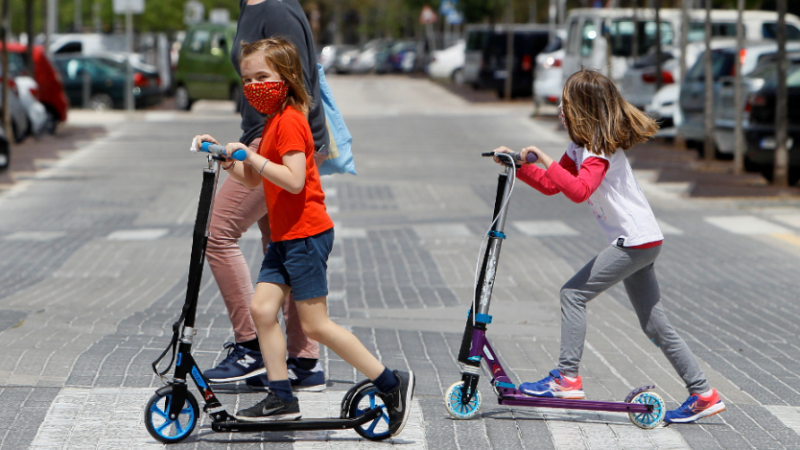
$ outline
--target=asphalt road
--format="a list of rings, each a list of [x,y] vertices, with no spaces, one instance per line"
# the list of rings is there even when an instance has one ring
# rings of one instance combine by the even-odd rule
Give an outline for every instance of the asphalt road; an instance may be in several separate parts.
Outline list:
[[[482,414],[470,421],[452,421],[443,406],[443,392],[461,377],[454,357],[471,297],[476,258],[491,217],[498,166],[478,154],[502,145],[517,149],[532,143],[559,157],[568,139],[552,120],[532,121],[526,104],[469,104],[426,80],[395,77],[331,77],[332,88],[353,135],[358,176],[339,175],[323,179],[328,208],[336,224],[336,243],[329,262],[331,316],[354,331],[388,366],[414,369],[419,379],[410,425],[399,439],[379,444],[363,441],[351,432],[213,434],[206,418],[179,449],[338,449],[342,448],[513,449],[800,449],[800,301],[800,203],[787,200],[688,199],[680,195],[685,186],[653,183],[654,171],[636,172],[667,237],[656,268],[670,319],[699,358],[704,371],[729,408],[723,413],[695,424],[639,430],[622,414],[498,407],[484,381]],[[93,129],[73,150],[0,193],[0,449],[164,449],[146,433],[142,424],[144,404],[161,383],[149,366],[166,345],[184,298],[192,228],[204,159],[187,151],[192,135],[209,132],[223,142],[238,138],[238,121],[230,105],[200,102],[192,112],[74,114],[70,127]],[[560,197],[546,198],[520,182],[514,189],[491,313],[490,339],[516,382],[540,379],[556,366],[559,336],[558,288],[607,244],[587,207]],[[663,355],[642,333],[622,288],[617,286],[590,303],[587,343],[581,372],[590,400],[621,400],[636,386],[654,384],[672,409],[688,395]],[[219,292],[207,269],[200,296],[195,356],[204,368],[225,357],[221,345],[233,337]],[[360,377],[333,354],[324,350],[328,392],[301,397],[306,417],[337,410],[340,397]],[[220,395],[230,410],[256,402],[262,395],[234,385]],[[247,233],[240,244],[255,273],[260,262],[257,229]]]

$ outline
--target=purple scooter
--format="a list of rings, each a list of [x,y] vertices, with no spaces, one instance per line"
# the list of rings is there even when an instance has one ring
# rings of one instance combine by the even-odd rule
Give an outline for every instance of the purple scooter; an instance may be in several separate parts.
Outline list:
[[[493,317],[488,314],[501,246],[506,236],[503,232],[507,213],[507,205],[514,183],[520,155],[489,152],[481,156],[499,158],[505,167],[499,177],[492,224],[486,237],[488,241],[482,253],[480,269],[478,273],[473,305],[469,312],[458,357],[462,367],[462,380],[452,385],[445,394],[445,405],[451,416],[457,419],[470,419],[480,411],[481,397],[478,387],[482,361],[489,370],[490,382],[500,405],[571,409],[628,413],[630,420],[637,426],[644,429],[653,429],[662,423],[666,412],[665,404],[662,398],[652,390],[656,386],[644,386],[630,392],[624,402],[612,402],[536,397],[526,395],[512,383],[486,336],[486,330]],[[535,162],[537,157],[531,152],[527,157],[528,162]]]

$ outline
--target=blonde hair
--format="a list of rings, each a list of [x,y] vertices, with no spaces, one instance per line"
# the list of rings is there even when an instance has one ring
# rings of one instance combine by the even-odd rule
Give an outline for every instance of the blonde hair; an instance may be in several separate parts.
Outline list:
[[[306,116],[311,106],[312,100],[303,83],[303,70],[299,55],[295,46],[285,38],[279,37],[272,37],[247,44],[242,42],[241,60],[254,56],[262,56],[267,63],[273,68],[289,87],[289,91],[286,100],[279,110],[280,113],[288,104]]]
[[[569,77],[565,84],[562,95],[564,116],[570,137],[573,142],[584,147],[594,154],[610,156],[619,148],[627,150],[636,144],[647,141],[655,135],[659,127],[654,120],[630,104],[622,97],[613,81],[597,72],[583,69]]]

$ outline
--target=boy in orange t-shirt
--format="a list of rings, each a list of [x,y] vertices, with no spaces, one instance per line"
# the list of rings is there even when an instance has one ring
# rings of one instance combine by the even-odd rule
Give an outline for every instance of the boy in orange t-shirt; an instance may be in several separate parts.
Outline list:
[[[297,419],[301,416],[297,399],[293,395],[286,367],[286,341],[276,317],[288,293],[292,292],[304,334],[325,345],[369,378],[377,389],[388,414],[388,430],[392,437],[400,434],[408,419],[415,385],[414,372],[390,371],[351,333],[330,320],[327,311],[327,260],[333,245],[333,224],[325,209],[324,196],[313,158],[313,139],[305,116],[311,101],[302,82],[302,67],[294,45],[283,39],[271,38],[243,45],[240,64],[244,94],[250,104],[265,116],[266,124],[258,154],[240,142],[226,145],[226,155],[231,156],[236,150],[244,150],[248,155],[240,165],[235,161],[222,168],[251,190],[263,182],[271,230],[271,239],[265,255],[254,296],[250,306],[267,372],[270,392],[266,398],[252,407],[239,411],[236,416],[241,421],[259,422]],[[197,141],[217,142],[211,136],[203,135]]]

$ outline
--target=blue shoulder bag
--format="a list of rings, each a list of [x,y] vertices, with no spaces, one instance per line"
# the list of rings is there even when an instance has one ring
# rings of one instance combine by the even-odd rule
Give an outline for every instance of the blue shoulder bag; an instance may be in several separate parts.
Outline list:
[[[349,173],[356,175],[355,167],[351,150],[352,137],[346,126],[332,94],[326,80],[324,70],[322,66],[318,64],[320,90],[321,96],[320,100],[324,109],[330,141],[327,158],[319,168],[320,175],[328,175],[336,173]]]

